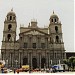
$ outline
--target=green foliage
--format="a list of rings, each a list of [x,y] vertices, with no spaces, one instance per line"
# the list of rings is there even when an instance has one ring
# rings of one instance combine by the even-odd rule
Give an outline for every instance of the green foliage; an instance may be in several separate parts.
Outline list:
[[[73,64],[75,64],[75,58],[73,61]]]
[[[67,59],[64,59],[63,61],[66,65],[67,63]]]
[[[73,60],[75,60],[75,56],[74,58],[73,56],[69,58],[69,62],[72,63],[73,63]]]
[[[68,67],[72,68],[73,70],[75,66],[75,57],[71,56],[73,57],[71,57],[68,59],[64,59],[63,62],[68,65]]]

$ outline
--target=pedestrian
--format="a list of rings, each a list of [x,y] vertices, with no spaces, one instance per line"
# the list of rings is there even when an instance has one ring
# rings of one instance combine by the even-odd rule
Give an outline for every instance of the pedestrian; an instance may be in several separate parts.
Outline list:
[[[16,72],[14,67],[14,74]]]
[[[51,67],[50,70],[51,74],[53,71],[53,69]]]
[[[3,74],[4,72],[3,67],[1,70]]]

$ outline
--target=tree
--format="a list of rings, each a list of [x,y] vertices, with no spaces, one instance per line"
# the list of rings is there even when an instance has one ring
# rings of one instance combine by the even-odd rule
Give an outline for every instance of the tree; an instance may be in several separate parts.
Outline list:
[[[75,66],[75,58],[73,61],[73,67],[74,65],[73,70]]]
[[[75,64],[75,57],[71,56],[73,57],[68,58],[70,59],[65,59],[63,60],[64,64],[65,64],[69,67],[67,68],[70,69],[74,70]]]
[[[69,60],[68,59],[64,59],[63,62],[65,64],[68,66],[68,71],[70,67]]]
[[[75,57],[73,56],[69,58],[70,67],[74,70],[75,62]]]

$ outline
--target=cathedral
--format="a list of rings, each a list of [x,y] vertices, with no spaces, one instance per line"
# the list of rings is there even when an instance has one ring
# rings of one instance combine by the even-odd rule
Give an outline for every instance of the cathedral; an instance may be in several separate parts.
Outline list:
[[[38,27],[38,25],[37,21],[33,19],[32,21],[31,19],[31,23],[29,23],[28,27],[25,27],[21,26],[20,29],[19,38],[20,39],[16,40],[16,30],[18,25],[17,24],[16,15],[14,11],[12,9],[11,11],[7,13],[4,23],[3,37],[2,41],[1,52],[1,56],[2,60],[5,60],[7,68],[8,67],[19,67],[19,68],[23,66],[21,65],[29,65],[31,69],[35,69],[37,68],[41,69],[45,67],[48,68],[52,65],[57,64],[63,64],[63,59],[65,59],[65,51],[63,39],[62,26],[61,21],[60,23],[59,18],[54,12],[53,10],[53,12],[49,19],[50,23],[49,23],[48,27],[46,27],[42,28]]]

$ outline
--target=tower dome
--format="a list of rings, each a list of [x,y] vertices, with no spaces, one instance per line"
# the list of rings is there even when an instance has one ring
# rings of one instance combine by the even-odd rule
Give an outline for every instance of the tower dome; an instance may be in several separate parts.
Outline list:
[[[58,18],[58,17],[54,12],[53,10],[53,14],[49,17],[52,18]]]
[[[15,11],[14,13],[12,8],[11,11],[7,13],[7,15],[5,21],[11,21],[15,22],[16,20],[16,16]]]
[[[50,23],[53,24],[58,23],[59,19],[58,17],[54,12],[53,10],[53,13],[50,17]]]
[[[10,12],[8,12],[7,16],[12,15],[12,16],[16,16],[15,11],[14,13],[12,8]]]

